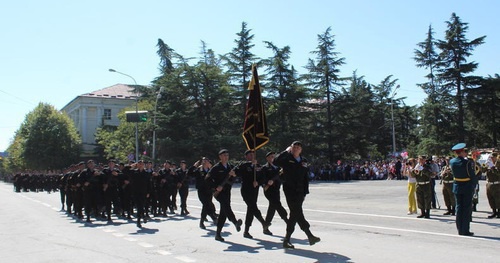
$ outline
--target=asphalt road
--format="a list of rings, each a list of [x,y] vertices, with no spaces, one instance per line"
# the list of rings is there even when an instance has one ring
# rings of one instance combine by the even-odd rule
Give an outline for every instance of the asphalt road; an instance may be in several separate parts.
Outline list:
[[[223,231],[224,242],[214,241],[215,226],[206,222],[207,230],[198,228],[200,207],[195,190],[191,189],[188,201],[189,217],[177,215],[155,218],[139,229],[133,221],[115,218],[112,224],[98,220],[91,223],[85,223],[67,215],[61,209],[59,193],[33,192],[14,193],[10,184],[0,183],[0,261],[5,262],[239,262],[448,262],[497,262],[500,258],[500,219],[486,219],[490,211],[485,194],[485,182],[481,181],[480,201],[478,211],[474,213],[471,229],[476,235],[472,237],[457,236],[454,217],[441,215],[445,212],[440,185],[436,186],[441,208],[431,210],[431,219],[417,219],[415,215],[407,215],[406,181],[352,181],[339,183],[331,182],[313,182],[304,205],[305,215],[311,225],[312,232],[321,238],[321,242],[309,247],[305,233],[297,227],[292,239],[295,249],[282,249],[282,239],[285,233],[285,223],[276,215],[270,230],[275,234],[271,236],[262,234],[262,228],[256,219],[250,231],[255,239],[245,239],[242,232],[237,233],[233,224],[227,224]],[[237,217],[243,219],[246,208],[239,193],[239,189],[236,185],[232,191],[232,205]],[[261,192],[258,205],[264,214],[267,208],[267,201]]]

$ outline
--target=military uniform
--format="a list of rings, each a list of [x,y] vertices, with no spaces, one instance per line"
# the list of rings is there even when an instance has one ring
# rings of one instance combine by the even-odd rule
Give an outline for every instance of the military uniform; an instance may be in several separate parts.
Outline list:
[[[472,201],[474,188],[477,183],[477,179],[475,175],[474,166],[473,162],[465,158],[466,154],[464,152],[465,144],[460,142],[451,149],[457,153],[457,157],[450,160],[450,167],[454,176],[453,193],[455,194],[456,202],[456,224],[459,235],[473,236],[473,234],[470,230],[470,226],[472,211]]]
[[[187,215],[190,213],[187,209],[187,200],[189,192],[189,186],[188,169],[185,169],[186,162],[185,161],[181,161],[181,167],[176,170],[177,184],[177,189],[180,197],[181,203],[180,205],[181,209],[181,215]]]
[[[416,218],[430,218],[430,212],[433,192],[432,191],[432,185],[431,181],[432,175],[432,171],[430,166],[427,162],[426,164],[421,164],[417,165],[415,173],[416,177],[415,176],[417,183],[416,187],[417,207],[421,210],[421,214]]]
[[[456,209],[455,211],[456,204],[455,195],[454,197],[453,190],[453,175],[449,166],[450,165],[446,165],[442,170],[441,175],[441,181],[443,185],[442,191],[446,207],[447,207],[447,212],[444,213],[444,215],[455,215]]]
[[[238,232],[241,230],[242,219],[237,220],[233,211],[230,204],[231,198],[231,192],[233,179],[234,177],[230,175],[234,167],[226,162],[225,166],[221,161],[211,168],[206,177],[206,179],[211,189],[213,189],[214,194],[215,198],[220,204],[220,212],[217,223],[217,227],[215,239],[219,241],[224,241],[221,235],[222,230],[227,218],[235,225]],[[227,157],[221,157],[221,156],[229,153],[224,149],[219,152],[219,158],[229,158]],[[218,188],[221,191],[217,191]]]
[[[210,187],[208,183],[205,179],[207,174],[209,170],[209,166],[203,167],[203,165],[198,166],[192,166],[189,170],[189,174],[195,178],[195,186],[197,190],[198,198],[202,204],[201,215],[199,225],[201,229],[206,229],[204,222],[209,215],[214,223],[217,224],[217,217],[215,211],[215,207],[212,201],[213,196]],[[208,162],[208,159],[204,159],[205,162]]]
[[[274,216],[276,211],[277,211],[280,217],[287,223],[288,221],[288,214],[286,210],[283,206],[280,200],[280,189],[282,183],[280,177],[280,168],[269,162],[262,167],[262,172],[264,179],[264,196],[268,199],[269,203],[265,219],[265,222],[270,225]],[[269,230],[263,232],[268,235],[272,234]],[[270,153],[266,154],[266,158],[271,155],[271,158],[274,153]],[[272,180],[272,184],[268,183]]]
[[[495,217],[500,218],[500,163],[497,158],[498,158],[496,153],[494,153],[493,161],[487,164],[488,166],[486,172],[487,181],[486,188],[486,192],[489,204],[493,212],[488,218],[492,218]]]
[[[312,234],[310,230],[310,225],[304,215],[302,206],[306,195],[309,194],[309,187],[308,174],[309,170],[307,166],[307,159],[301,156],[302,146],[301,142],[295,141],[288,149],[275,156],[273,163],[282,168],[284,177],[283,188],[288,206],[290,210],[290,214],[286,230],[286,235],[283,242],[283,248],[295,248],[290,242],[291,236],[295,229],[296,223],[307,234],[310,246],[320,241],[320,239]],[[297,159],[293,154],[298,154]]]
[[[253,164],[250,160],[238,166],[235,170],[237,176],[241,178],[241,188],[240,188],[242,197],[247,206],[245,221],[245,226],[244,237],[249,238],[253,238],[249,232],[250,227],[252,224],[254,217],[262,224],[264,230],[268,229],[268,225],[265,221],[257,205],[258,196],[259,190],[259,182],[262,182],[261,175],[262,175],[260,171],[257,171],[257,164]],[[250,156],[249,154],[254,154],[252,150],[245,152],[245,157]]]

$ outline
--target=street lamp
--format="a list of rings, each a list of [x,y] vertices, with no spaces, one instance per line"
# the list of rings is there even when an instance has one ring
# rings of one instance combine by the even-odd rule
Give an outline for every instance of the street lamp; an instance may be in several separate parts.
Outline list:
[[[153,140],[152,159],[154,163],[156,159],[156,121],[157,109],[158,101],[161,97],[161,93],[164,91],[164,87],[160,87],[156,97],[155,110],[153,120]]]
[[[135,122],[135,159],[136,163],[138,162],[139,150],[138,130],[138,124],[139,123]],[[120,74],[126,76],[130,78],[134,81],[135,87],[136,85],[135,89],[137,89],[137,85],[138,87],[136,80],[131,76],[127,74],[117,71],[113,69],[109,69],[110,72],[112,72]],[[138,114],[138,95],[136,92],[135,101],[136,114]]]
[[[392,130],[392,147],[393,151],[392,152],[392,156],[394,157],[396,152],[396,148],[395,131],[394,113],[393,106],[394,96],[396,96],[397,92],[397,90],[401,87],[398,84],[392,93],[392,96],[390,97],[391,103],[391,112]]]

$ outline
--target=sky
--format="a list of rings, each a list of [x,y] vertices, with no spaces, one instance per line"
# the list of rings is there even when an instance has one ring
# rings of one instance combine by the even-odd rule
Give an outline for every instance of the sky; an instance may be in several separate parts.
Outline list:
[[[318,45],[318,35],[324,33],[330,26],[340,58],[344,56],[346,64],[340,67],[340,76],[349,77],[355,71],[371,84],[378,84],[391,74],[400,86],[396,98],[405,97],[405,105],[420,105],[426,96],[415,84],[425,82],[426,71],[416,67],[413,58],[417,43],[425,40],[429,24],[434,28],[436,39],[443,39],[447,22],[454,11],[470,27],[466,35],[469,40],[486,35],[485,43],[475,49],[469,60],[480,63],[475,75],[486,76],[500,73],[500,15],[500,1],[492,0],[427,0],[413,1],[391,0],[256,0],[252,1],[224,0],[211,1],[201,0],[170,1],[164,0],[119,1],[111,0],[67,1],[63,0],[19,0],[0,2],[0,151],[6,150],[26,116],[41,102],[50,104],[60,109],[79,95],[118,84],[134,84],[129,77],[107,71],[111,68],[132,76],[139,84],[146,85],[160,75],[156,44],[160,38],[178,53],[186,57],[200,57],[201,40],[217,54],[229,53],[235,46],[236,33],[240,32],[243,21],[254,36],[252,53],[263,59],[273,55],[262,41],[269,41],[279,47],[291,46],[290,63],[301,73],[305,73],[304,67]]]

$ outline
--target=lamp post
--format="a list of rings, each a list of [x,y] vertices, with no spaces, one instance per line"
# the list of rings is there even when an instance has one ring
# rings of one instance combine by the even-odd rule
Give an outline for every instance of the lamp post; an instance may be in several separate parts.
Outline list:
[[[135,161],[138,162],[139,150],[138,130],[138,124],[139,123],[135,122]],[[117,71],[113,69],[109,69],[110,72],[112,72],[120,74],[128,77],[132,79],[136,87],[135,87],[137,90],[137,83],[135,79],[131,76],[127,74]],[[138,95],[136,92],[135,102],[136,114],[138,114]]]
[[[394,97],[397,93],[397,90],[401,87],[398,84],[392,93],[392,95],[390,99],[391,101],[391,112],[392,130],[392,156],[395,157],[396,149],[395,130],[394,114],[393,105]]]
[[[164,88],[165,87],[160,87],[160,88],[157,94],[155,106],[155,110],[153,120],[153,140],[152,159],[154,163],[156,159],[156,121],[157,109],[158,101],[161,97],[161,93],[163,92]]]

